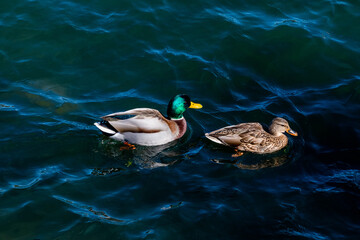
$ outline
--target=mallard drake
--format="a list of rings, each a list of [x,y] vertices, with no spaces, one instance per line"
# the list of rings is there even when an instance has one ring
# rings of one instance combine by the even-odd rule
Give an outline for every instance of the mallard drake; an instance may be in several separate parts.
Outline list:
[[[205,134],[206,137],[212,141],[217,143],[235,148],[237,153],[232,156],[240,156],[243,154],[242,151],[254,152],[260,154],[271,153],[279,150],[285,147],[288,143],[288,139],[286,135],[283,134],[286,132],[293,136],[297,136],[297,133],[290,128],[288,123],[285,119],[277,117],[273,119],[271,124],[269,128],[269,133],[265,131],[260,123],[243,123],[236,125],[228,126]]]
[[[189,96],[182,94],[173,97],[169,102],[167,110],[167,117],[161,114],[158,110],[149,108],[137,108],[122,112],[117,112],[101,117],[104,120],[93,124],[100,129],[102,133],[113,139],[133,144],[148,146],[156,146],[165,144],[180,138],[185,134],[187,128],[187,124],[183,114],[187,108],[193,108],[198,109],[202,108],[202,105],[197,103],[191,102]],[[124,120],[119,118],[125,116],[133,116]]]

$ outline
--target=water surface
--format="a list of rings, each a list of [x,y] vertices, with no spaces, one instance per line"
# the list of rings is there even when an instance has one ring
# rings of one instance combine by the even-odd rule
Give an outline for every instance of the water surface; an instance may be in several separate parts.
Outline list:
[[[0,2],[0,113],[1,117],[0,144],[0,239],[358,239],[360,223],[360,163],[360,73],[360,2],[351,0],[287,1],[146,1],[114,0],[94,1],[70,0],[65,1],[15,0]],[[157,147],[139,147],[133,151],[120,151],[121,144],[103,137],[92,124],[105,114],[140,107],[153,107],[165,113],[169,99],[177,93],[186,93],[205,107],[200,110],[188,110],[185,114],[189,127],[185,136],[175,143]],[[285,117],[300,136],[291,139],[288,147],[277,153],[261,156],[248,153],[237,159],[231,158],[232,151],[207,141],[202,134],[228,125],[257,121],[267,126],[274,116]]]

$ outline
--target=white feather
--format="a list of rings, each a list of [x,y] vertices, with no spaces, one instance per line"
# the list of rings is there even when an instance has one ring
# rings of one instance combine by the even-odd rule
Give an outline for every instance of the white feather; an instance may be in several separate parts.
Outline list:
[[[93,124],[97,127],[103,132],[110,134],[115,134],[116,132],[108,128],[102,126],[98,123],[97,122]]]
[[[209,135],[210,134],[206,133],[205,136],[210,140],[219,144],[225,144],[222,142],[218,139]]]
[[[173,135],[168,131],[160,131],[162,132],[152,133],[139,133],[125,132],[123,135],[125,140],[131,142],[141,145],[148,146],[153,146],[162,145],[174,140],[175,139]]]

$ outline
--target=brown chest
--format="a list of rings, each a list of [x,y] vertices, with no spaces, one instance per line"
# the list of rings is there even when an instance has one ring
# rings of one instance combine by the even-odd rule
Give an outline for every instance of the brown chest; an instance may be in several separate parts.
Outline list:
[[[169,122],[169,126],[172,133],[174,135],[178,138],[182,137],[185,133],[187,128],[187,124],[185,119],[183,118],[179,120],[173,120]]]

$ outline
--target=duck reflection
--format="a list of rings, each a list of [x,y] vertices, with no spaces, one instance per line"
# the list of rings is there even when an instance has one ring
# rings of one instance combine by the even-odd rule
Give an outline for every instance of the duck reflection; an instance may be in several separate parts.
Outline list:
[[[161,167],[166,167],[174,164],[180,159],[174,159],[174,157],[182,155],[183,154],[174,147],[177,141],[166,144],[158,146],[148,147],[139,146],[134,152],[133,159],[133,163],[137,166],[141,168],[145,168],[149,169]]]
[[[107,139],[103,139],[100,143],[101,152],[105,155],[110,158],[109,165],[111,162],[112,167],[97,168],[93,169],[92,174],[101,176],[118,173],[131,169],[151,169],[161,167],[166,167],[174,164],[184,158],[181,157],[179,158],[176,158],[185,154],[177,146],[175,149],[175,145],[180,144],[176,141],[164,145],[148,147],[144,146],[137,146],[134,148],[124,150],[124,144],[111,140]],[[114,164],[118,166],[114,167]],[[113,160],[117,161],[114,163]]]
[[[246,158],[245,156],[240,159],[231,160],[223,159],[214,159],[210,160],[212,161],[219,164],[230,164],[235,166],[241,169],[248,170],[258,170],[266,168],[270,168],[279,167],[283,165],[288,162],[290,158],[289,154],[285,153],[280,154],[282,155],[270,156],[253,156]]]

